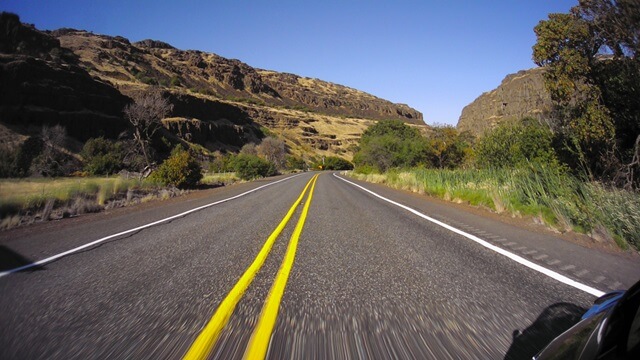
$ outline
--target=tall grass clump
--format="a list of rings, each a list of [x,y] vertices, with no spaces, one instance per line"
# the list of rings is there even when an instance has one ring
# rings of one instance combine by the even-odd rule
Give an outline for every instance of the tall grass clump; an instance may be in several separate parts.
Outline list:
[[[596,216],[600,221],[611,233],[615,241],[623,248],[629,245],[640,251],[640,194],[618,189],[607,189],[598,184],[589,184],[587,187],[587,193],[590,198],[592,203],[597,204],[595,211]]]
[[[463,202],[487,208],[497,212],[506,212],[516,216],[527,216],[538,217],[549,226],[564,231],[572,231],[589,234],[604,229],[616,242],[619,246],[625,248],[628,244],[640,250],[640,193],[611,189],[576,177],[560,166],[539,164],[534,163],[516,168],[486,169],[465,169],[443,170],[422,168],[406,170],[392,169],[383,174],[368,173],[362,174],[351,172],[351,176],[367,181],[384,184],[396,188],[430,195],[450,201]]]
[[[219,172],[217,173],[213,172],[209,172],[204,174],[203,178],[201,181],[202,184],[211,185],[227,185],[232,184],[240,180],[239,179],[234,172]]]
[[[87,209],[100,209],[106,202],[126,193],[130,189],[148,188],[152,186],[145,182],[134,179],[125,179],[118,177],[110,177],[104,178],[96,177],[94,178],[22,179],[6,179],[0,180],[0,217],[4,218],[43,212],[48,207],[78,207],[80,203],[83,210],[78,213],[86,212]],[[79,209],[72,209],[74,212]]]

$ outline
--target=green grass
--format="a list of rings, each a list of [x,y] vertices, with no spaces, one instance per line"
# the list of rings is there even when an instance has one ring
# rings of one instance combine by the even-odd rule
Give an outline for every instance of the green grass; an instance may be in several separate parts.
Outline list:
[[[384,174],[361,174],[352,172],[351,176],[367,181],[386,184],[391,187],[430,195],[450,201],[467,203],[487,208],[499,213],[505,212],[517,216],[538,217],[549,226],[564,231],[572,231],[590,234],[605,229],[607,234],[622,248],[629,246],[640,249],[640,193],[606,188],[600,184],[583,181],[569,174],[561,168],[537,165],[524,168],[514,169],[466,169],[446,170],[426,169],[392,170]]]

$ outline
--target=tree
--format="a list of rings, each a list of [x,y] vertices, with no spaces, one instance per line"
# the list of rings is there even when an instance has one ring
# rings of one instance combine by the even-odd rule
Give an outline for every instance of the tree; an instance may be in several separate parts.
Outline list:
[[[123,111],[127,119],[133,127],[133,136],[139,150],[143,156],[147,166],[151,166],[150,144],[153,137],[156,132],[161,126],[161,120],[167,116],[172,110],[173,106],[167,98],[163,97],[161,90],[150,86],[146,91],[138,93],[134,96],[134,102],[126,105]]]
[[[358,149],[354,155],[353,162],[358,167],[371,167],[380,172],[384,172],[391,168],[398,167],[412,167],[417,165],[426,163],[429,145],[426,140],[417,129],[411,127],[399,120],[384,120],[378,122],[367,129],[362,135]]]
[[[433,166],[440,169],[449,168],[455,168],[461,166],[464,162],[467,156],[470,145],[466,134],[459,134],[456,128],[452,126],[447,125],[443,126],[433,126],[431,134],[428,136],[429,150],[429,157]]]
[[[477,160],[476,158],[477,166],[487,168],[513,168],[532,163],[557,165],[558,161],[553,146],[553,135],[547,127],[540,126],[534,119],[524,119],[520,122],[508,123],[502,123],[479,140],[476,146]]]
[[[305,170],[307,169],[307,165],[304,159],[291,155],[287,155],[286,158],[286,168],[290,170]]]
[[[327,170],[352,170],[354,165],[345,159],[335,156],[329,156],[325,158],[324,165],[324,169]]]
[[[616,58],[637,58],[637,55],[640,50],[640,3],[636,0],[579,0],[579,6],[574,10],[582,18],[590,22],[598,36]]]
[[[271,137],[264,138],[261,143],[257,147],[257,154],[263,157],[268,161],[276,165],[276,167],[280,169],[284,168],[286,161],[286,150],[285,143],[281,140],[277,138],[269,136]]]
[[[69,172],[71,164],[70,158],[63,150],[67,140],[66,129],[58,124],[52,127],[43,126],[41,132],[40,137],[42,145],[41,150],[38,156],[34,158],[31,164],[32,172],[47,177],[53,177],[62,176]]]
[[[640,46],[640,5],[637,0],[580,0],[579,5],[571,9],[570,14],[550,14],[548,20],[542,21],[534,28],[538,40],[533,48],[533,58],[537,64],[546,68],[545,85],[556,105],[556,121],[552,129],[562,137],[570,159],[577,158],[594,175],[602,179],[616,177],[613,173],[622,171],[633,163],[634,154],[638,152],[635,146],[640,135],[640,62],[637,56]]]

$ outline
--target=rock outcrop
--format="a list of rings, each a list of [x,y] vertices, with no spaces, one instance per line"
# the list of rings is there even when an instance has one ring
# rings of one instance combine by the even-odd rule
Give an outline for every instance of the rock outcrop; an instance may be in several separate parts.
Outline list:
[[[406,105],[393,103],[354,89],[320,80],[253,68],[241,61],[195,50],[180,50],[162,41],[144,40],[133,43],[124,37],[100,35],[85,31],[67,28],[43,32],[30,25],[21,24],[17,15],[1,13],[0,21],[0,125],[8,125],[21,136],[32,134],[43,125],[63,125],[71,136],[82,142],[92,137],[103,136],[114,138],[129,127],[121,112],[132,95],[152,85],[161,86],[174,107],[171,117],[163,122],[166,129],[183,140],[199,144],[210,150],[235,151],[248,142],[259,142],[265,133],[275,134],[285,141],[290,152],[297,155],[338,155],[350,158],[362,132],[378,119],[400,119],[415,126],[424,126],[422,114]]]
[[[410,123],[423,124],[421,113],[403,104],[395,104],[358,90],[320,80],[301,77],[296,75],[256,69],[236,59],[227,59],[217,55],[194,50],[179,50],[168,44],[157,40],[144,40],[133,44],[124,38],[93,34],[85,31],[66,29],[54,32],[62,45],[74,51],[80,58],[85,67],[97,76],[125,87],[138,83],[159,84],[179,90],[189,90],[224,100],[311,111],[329,115],[347,116],[374,119],[400,119]]]
[[[508,75],[497,88],[491,91],[484,93],[463,109],[457,125],[459,131],[469,131],[476,135],[481,135],[501,122],[511,119],[521,119],[525,117],[531,117],[541,120],[547,119],[552,108],[552,101],[544,86],[543,74],[544,68],[534,68],[529,70],[524,70],[517,73]]]
[[[20,23],[16,15],[1,13],[0,18],[0,28],[3,32],[0,36],[0,80],[0,122],[24,129],[57,124],[65,126],[69,135],[81,140],[99,136],[116,136],[126,128],[126,122],[122,119],[121,110],[130,100],[109,84],[94,78],[85,70],[77,65],[79,59],[69,50],[61,47],[57,39]]]

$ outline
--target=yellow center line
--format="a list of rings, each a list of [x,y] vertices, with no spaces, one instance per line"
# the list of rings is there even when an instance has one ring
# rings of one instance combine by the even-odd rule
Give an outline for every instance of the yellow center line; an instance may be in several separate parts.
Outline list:
[[[262,266],[275,241],[293,215],[297,207],[303,199],[304,195],[312,182],[315,184],[315,180],[318,176],[318,173],[310,179],[301,193],[288,212],[276,228],[271,234],[254,260],[218,307],[210,320],[194,342],[184,357],[185,360],[195,360],[206,359],[216,342],[219,336],[221,331],[227,323],[237,304],[252,281],[256,274]]]
[[[244,356],[245,359],[264,359],[266,355],[277,316],[279,307],[295,258],[297,247],[304,225],[311,202],[317,178],[317,174],[313,179],[313,183],[303,210],[293,233],[283,261],[263,308],[256,327],[253,332]]]

